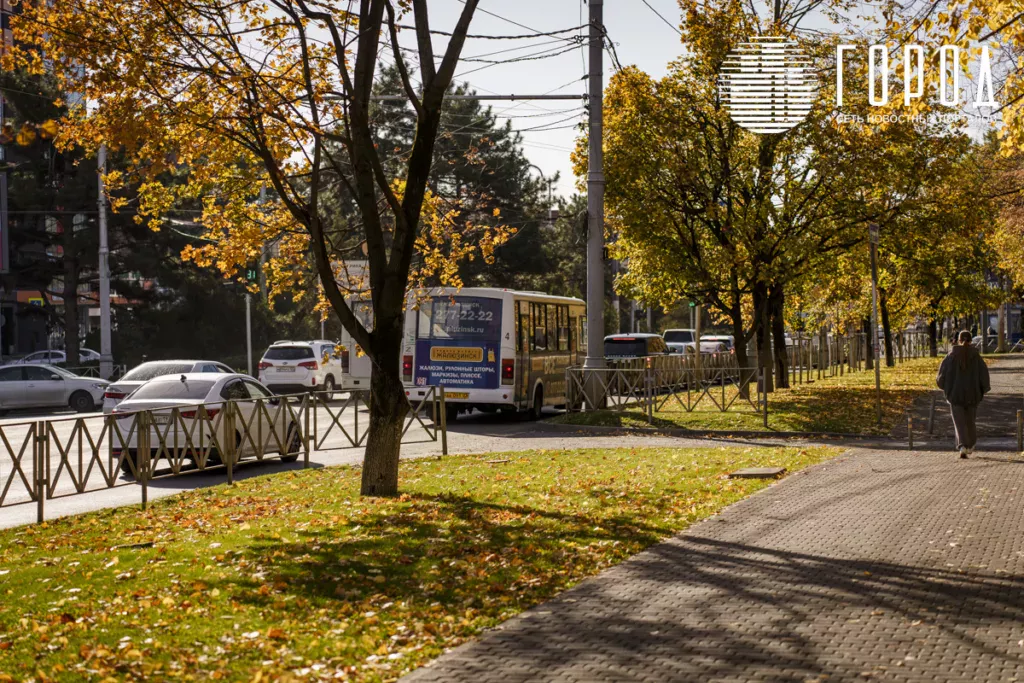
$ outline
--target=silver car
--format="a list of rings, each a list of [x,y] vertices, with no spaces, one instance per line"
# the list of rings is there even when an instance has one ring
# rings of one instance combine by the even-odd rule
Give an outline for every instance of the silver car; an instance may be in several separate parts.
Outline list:
[[[169,360],[167,361],[149,361],[134,368],[107,388],[102,401],[104,414],[110,414],[119,403],[146,382],[157,377],[193,373],[214,373],[233,374],[234,370],[223,364],[215,361],[203,360]]]
[[[20,364],[0,367],[0,410],[32,408],[69,408],[80,413],[93,412],[102,401],[104,392],[110,382],[94,378],[80,377],[60,368],[43,364]]]

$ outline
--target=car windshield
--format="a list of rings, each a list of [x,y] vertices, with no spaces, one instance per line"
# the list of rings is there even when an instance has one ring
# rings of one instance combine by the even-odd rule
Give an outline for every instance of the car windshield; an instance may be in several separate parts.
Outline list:
[[[143,400],[166,399],[178,400],[187,399],[203,399],[209,394],[215,383],[211,381],[195,380],[185,381],[167,381],[151,382],[143,385],[130,396],[131,400]]]
[[[312,348],[307,346],[280,346],[269,348],[264,355],[264,359],[271,360],[299,360],[303,359],[314,358],[314,353]]]
[[[664,341],[671,343],[686,343],[694,341],[693,332],[686,330],[672,330],[664,332]]]
[[[133,369],[122,377],[120,381],[147,381],[153,378],[173,374],[182,374],[191,372],[194,365],[193,363],[154,362],[150,363],[145,363]]]

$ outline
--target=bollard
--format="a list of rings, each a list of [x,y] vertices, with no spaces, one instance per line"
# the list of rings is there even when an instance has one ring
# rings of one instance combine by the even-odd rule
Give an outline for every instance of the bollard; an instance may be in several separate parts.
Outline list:
[[[137,436],[137,445],[135,461],[137,478],[141,486],[141,509],[146,511],[148,502],[148,470],[150,450],[150,433],[151,415],[150,411],[143,411],[137,414],[136,422]]]
[[[934,421],[935,412],[936,406],[936,397],[934,394],[931,396],[930,407],[928,422],[928,434],[929,436],[933,435]]]
[[[442,451],[442,455],[448,455],[447,438],[447,415],[445,395],[445,390],[443,385],[439,386],[440,392],[441,416],[441,425]]]
[[[311,448],[310,443],[311,436],[310,427],[310,412],[313,411],[314,419],[316,414],[316,404],[315,399],[311,401],[309,396],[304,397],[305,412],[303,421],[304,423],[304,432],[303,447],[304,451],[303,464],[304,469],[309,467],[310,452]]]
[[[46,423],[42,421],[35,422],[33,438],[34,448],[34,462],[36,489],[37,515],[37,523],[43,523],[45,515],[46,481],[45,470],[49,460],[47,449],[48,442],[46,430]]]
[[[912,450],[914,446],[913,441],[913,419],[912,415],[908,414],[907,418],[908,438],[908,447]]]
[[[221,456],[227,469],[227,478],[228,484],[233,484],[233,465],[235,457],[236,446],[235,439],[236,434],[235,423],[235,405],[234,400],[229,400],[225,406],[224,425],[225,423],[224,452]]]
[[[1018,409],[1017,414],[1017,449],[1019,453],[1024,452],[1024,411]]]

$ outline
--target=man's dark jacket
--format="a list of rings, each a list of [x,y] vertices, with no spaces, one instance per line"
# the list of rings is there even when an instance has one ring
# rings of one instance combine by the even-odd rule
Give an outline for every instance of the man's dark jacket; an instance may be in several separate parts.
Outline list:
[[[947,402],[956,405],[976,405],[981,402],[984,395],[990,391],[990,382],[988,369],[979,352],[972,346],[957,345],[943,360],[940,366],[936,380],[937,386],[943,390]]]

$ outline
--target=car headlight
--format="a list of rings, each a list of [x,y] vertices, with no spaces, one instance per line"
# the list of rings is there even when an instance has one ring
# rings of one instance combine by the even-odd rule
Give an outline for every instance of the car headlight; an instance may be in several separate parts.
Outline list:
[[[92,388],[99,390],[105,390],[107,386],[108,385],[96,383],[91,385]]]

